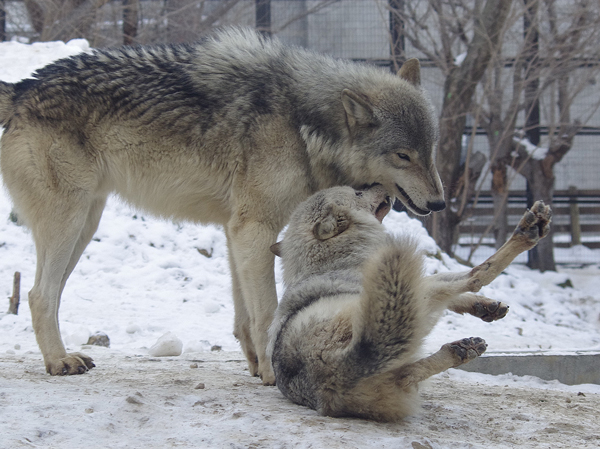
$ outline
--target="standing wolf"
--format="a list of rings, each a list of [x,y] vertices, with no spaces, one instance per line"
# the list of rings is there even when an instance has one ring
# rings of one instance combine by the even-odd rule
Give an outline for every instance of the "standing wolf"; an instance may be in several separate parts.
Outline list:
[[[268,251],[296,205],[318,190],[337,185],[361,186],[378,182],[414,212],[422,215],[445,208],[442,187],[432,159],[437,137],[436,118],[420,87],[419,61],[410,59],[396,76],[379,69],[337,60],[265,39],[249,29],[226,29],[196,44],[97,50],[58,61],[34,73],[33,77],[14,84],[0,83],[0,124],[6,128],[1,140],[1,171],[20,218],[31,228],[37,251],[37,268],[34,286],[29,294],[33,325],[48,373],[55,375],[82,373],[94,366],[90,358],[80,353],[67,354],[61,340],[58,322],[59,299],[69,276],[97,228],[108,195],[114,192],[131,204],[162,217],[223,225],[227,236],[235,307],[234,333],[239,340],[253,375],[260,375],[266,385],[275,382],[266,354],[267,330],[277,305],[272,254]]]
[[[291,400],[330,416],[354,416],[385,421],[395,421],[412,412],[417,402],[417,386],[420,381],[449,368],[458,366],[482,354],[487,344],[480,338],[468,338],[444,345],[437,353],[418,361],[418,353],[424,339],[446,308],[458,313],[468,313],[487,321],[503,318],[509,309],[506,305],[473,293],[491,282],[518,254],[535,246],[549,232],[550,208],[539,201],[524,215],[509,241],[484,263],[465,273],[447,273],[424,277],[422,257],[411,239],[395,239],[386,234],[380,222],[389,210],[389,199],[384,188],[376,186],[364,191],[356,191],[349,187],[336,187],[319,192],[300,205],[292,216],[283,241],[272,246],[272,250],[282,257],[286,289],[269,332],[269,349],[279,389]]]

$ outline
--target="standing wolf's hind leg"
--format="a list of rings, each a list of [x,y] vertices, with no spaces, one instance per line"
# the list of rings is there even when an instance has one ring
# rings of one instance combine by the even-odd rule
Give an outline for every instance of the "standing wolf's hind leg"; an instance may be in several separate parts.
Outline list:
[[[95,366],[91,358],[81,353],[67,353],[62,341],[59,328],[58,313],[61,295],[67,280],[85,248],[91,239],[97,228],[105,202],[104,198],[91,201],[82,198],[67,206],[59,213],[45,215],[53,219],[45,222],[44,226],[36,225],[31,227],[36,245],[38,264],[35,283],[29,294],[29,300],[32,316],[32,322],[38,343],[42,352],[47,372],[52,375],[62,375],[83,374]]]

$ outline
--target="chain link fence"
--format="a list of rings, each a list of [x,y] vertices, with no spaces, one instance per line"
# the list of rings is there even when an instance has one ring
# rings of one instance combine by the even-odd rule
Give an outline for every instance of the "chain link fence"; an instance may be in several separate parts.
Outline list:
[[[138,1],[102,1],[102,6],[94,12],[84,35],[94,47],[118,46],[123,44],[124,8],[134,3],[137,10],[137,27],[132,42],[143,44],[195,41],[216,27],[231,25],[255,26],[289,44],[296,45],[334,56],[379,65],[393,71],[404,58],[419,57],[422,63],[422,82],[436,108],[440,110],[443,98],[444,73],[402,37],[402,23],[389,11],[404,7],[404,0],[207,0],[203,1],[171,0],[166,1],[144,0]],[[586,117],[586,124],[575,138],[573,147],[555,168],[555,257],[557,263],[584,264],[600,264],[600,157],[598,150],[600,139],[600,89],[594,76],[589,76],[585,87],[572,106],[572,115]],[[493,236],[484,232],[488,228],[494,212],[489,197],[491,178],[488,168],[484,168],[478,183],[478,204],[473,213],[461,226],[456,253],[465,259],[470,257],[474,261],[488,254],[494,243]],[[5,10],[5,38],[29,42],[40,38],[40,29],[36,30],[24,1],[4,0],[0,5]],[[522,176],[509,170],[509,224],[514,224],[525,206],[526,182]],[[471,142],[473,152],[479,152],[489,157],[490,150],[486,135],[471,116],[467,121],[464,143],[465,152]],[[551,119],[557,99],[550,96],[540,97],[541,150],[546,143],[549,130],[545,123]],[[590,69],[589,62],[576,68],[584,74]],[[461,41],[455,44],[455,54],[460,55]],[[471,252],[477,245],[480,249],[474,259]],[[426,13],[426,2],[421,2],[422,14]],[[505,42],[510,51],[515,42]],[[516,126],[523,126],[522,116]],[[53,1],[42,2],[48,7]],[[518,25],[515,32],[511,36],[518,35]]]

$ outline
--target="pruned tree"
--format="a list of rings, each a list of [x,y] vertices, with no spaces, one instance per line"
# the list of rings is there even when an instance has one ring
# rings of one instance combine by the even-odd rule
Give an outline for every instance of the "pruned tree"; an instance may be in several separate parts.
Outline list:
[[[533,200],[541,199],[551,205],[554,186],[554,167],[572,147],[575,136],[597,110],[598,104],[591,105],[585,113],[573,119],[571,111],[574,103],[598,72],[600,57],[600,35],[599,4],[591,0],[564,2],[553,0],[489,1],[433,0],[426,2],[388,0],[391,13],[401,18],[403,38],[443,73],[445,79],[440,124],[440,140],[437,161],[450,207],[428,219],[425,225],[442,249],[452,255],[461,221],[470,216],[469,204],[478,199],[475,184],[484,161],[483,155],[472,151],[472,139],[463,140],[466,118],[470,117],[473,134],[478,126],[485,130],[490,149],[489,158],[491,184],[495,215],[493,229],[497,247],[503,244],[509,231],[506,217],[507,201],[511,178],[520,174],[527,178]],[[551,239],[546,239],[530,256],[530,266],[544,270],[555,269]],[[544,105],[543,123],[548,127],[548,136],[543,143],[547,151],[540,150],[540,104]]]
[[[472,190],[467,183],[473,180],[468,171],[472,166],[469,153],[465,162],[461,163],[462,140],[467,116],[473,109],[473,101],[476,89],[487,69],[493,54],[497,53],[501,40],[503,30],[511,9],[512,0],[469,1],[465,0],[430,0],[426,2],[405,0],[402,8],[389,10],[395,14],[399,14],[404,25],[404,38],[436,66],[441,70],[445,78],[440,123],[440,137],[437,155],[437,166],[446,191],[449,205],[444,211],[434,214],[426,223],[428,230],[443,250],[452,255],[459,224],[465,211],[465,205]],[[461,54],[465,57],[459,63],[456,57]]]
[[[491,178],[491,190],[494,207],[494,215],[492,225],[496,248],[502,246],[510,231],[507,218],[507,201],[510,184],[508,177],[508,168],[514,165],[515,131],[520,113],[525,115],[524,131],[532,143],[539,144],[539,62],[538,53],[539,25],[537,21],[538,0],[525,0],[513,3],[513,15],[505,28],[504,45],[493,55],[489,70],[482,80],[482,97],[479,106],[480,126],[485,130],[489,146],[489,155]],[[518,33],[518,24],[523,21],[523,34]],[[503,50],[504,46],[510,49],[508,55]]]
[[[584,110],[580,109],[577,116],[573,117],[572,110],[575,103],[592,81],[600,72],[600,3],[592,0],[575,0],[558,6],[556,0],[544,0],[540,5],[539,17],[542,24],[540,28],[540,65],[538,70],[540,80],[537,98],[549,98],[546,114],[548,129],[548,138],[542,154],[532,156],[525,145],[518,145],[514,166],[520,167],[519,171],[527,180],[533,198],[543,200],[548,204],[552,204],[555,183],[554,168],[573,147],[575,137],[596,111],[600,105],[597,101]],[[549,238],[547,243],[538,246],[530,258],[529,266],[543,270],[555,270],[552,242]]]
[[[593,103],[586,109],[578,108],[579,116],[572,119],[571,108],[599,72],[600,48],[600,5],[593,1],[564,2],[557,9],[555,0],[525,0],[514,4],[516,17],[523,23],[523,35],[513,43],[518,51],[508,55],[498,52],[482,85],[485,100],[482,104],[481,125],[486,131],[490,150],[491,184],[495,215],[493,228],[497,247],[504,243],[509,232],[506,216],[506,201],[510,186],[507,172],[522,174],[527,181],[532,200],[541,199],[552,205],[554,188],[554,167],[572,149],[575,136],[598,109],[598,102]],[[555,269],[552,240],[549,238],[530,252],[529,266],[543,271]],[[544,142],[540,141],[540,124],[548,127],[548,136]],[[540,103],[546,105],[541,124]]]

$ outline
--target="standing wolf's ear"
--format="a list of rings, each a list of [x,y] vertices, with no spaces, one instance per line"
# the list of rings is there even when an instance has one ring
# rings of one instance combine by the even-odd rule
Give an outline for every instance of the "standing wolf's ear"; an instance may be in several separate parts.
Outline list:
[[[282,242],[280,241],[281,242],[276,242],[276,243],[270,246],[270,250],[275,256],[282,257]]]
[[[342,211],[338,207],[334,206],[329,208],[327,216],[322,220],[315,224],[313,231],[314,236],[319,240],[323,241],[339,235],[350,227],[350,218]]]
[[[342,102],[346,113],[347,125],[352,135],[354,135],[356,128],[360,126],[367,127],[376,125],[377,121],[373,113],[373,107],[367,98],[356,93],[349,89],[344,89],[342,92]]]
[[[409,82],[413,85],[417,87],[421,86],[420,67],[420,61],[416,58],[411,58],[404,62],[398,72],[398,76],[405,80]]]

